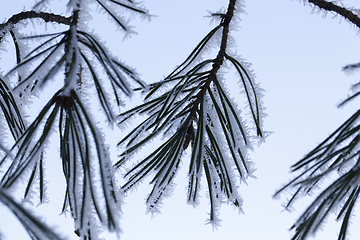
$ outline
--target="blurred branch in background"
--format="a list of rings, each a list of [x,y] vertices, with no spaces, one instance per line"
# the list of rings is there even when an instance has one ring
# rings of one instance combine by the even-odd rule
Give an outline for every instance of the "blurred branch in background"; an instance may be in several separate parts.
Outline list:
[[[359,150],[360,144],[360,110],[358,110],[326,139],[291,167],[291,171],[297,173],[296,177],[276,192],[274,196],[278,195],[284,191],[290,189],[295,189],[295,191],[290,199],[284,207],[289,210],[296,200],[304,196],[312,196],[316,190],[323,189],[322,191],[298,219],[291,228],[295,230],[295,234],[291,240],[304,240],[310,235],[314,235],[326,221],[330,213],[334,213],[337,215],[336,220],[342,222],[337,240],[343,240],[347,239],[350,219],[353,214],[355,204],[358,199],[360,191],[360,154]],[[360,11],[353,8],[349,9],[342,7],[336,5],[332,2],[313,0],[308,1],[321,9],[335,12],[357,26],[360,32],[360,19],[359,15]],[[342,106],[357,97],[359,94],[358,87],[360,82],[351,87],[355,93],[342,102],[339,106]],[[329,178],[335,171],[339,175],[330,185],[325,188],[319,186],[324,180]],[[342,69],[348,73],[360,69],[360,64],[349,64]]]

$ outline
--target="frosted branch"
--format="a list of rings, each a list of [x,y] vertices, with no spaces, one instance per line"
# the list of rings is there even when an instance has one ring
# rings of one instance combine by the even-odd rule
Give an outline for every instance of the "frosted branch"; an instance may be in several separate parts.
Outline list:
[[[25,11],[27,12],[23,12],[13,15],[11,18],[10,17],[6,23],[0,25],[1,27],[5,26],[3,25],[16,24],[23,20],[30,19],[38,18],[42,19],[46,22],[53,22],[61,24],[70,25],[71,21],[71,17],[64,17],[64,16],[51,13],[40,12],[32,11]]]
[[[360,28],[360,20],[359,16],[358,16],[351,11],[347,9],[344,7],[339,6],[331,2],[330,2],[323,0],[309,0],[309,3],[312,3],[321,9],[323,9],[327,11],[331,11],[336,13],[342,16],[349,21],[354,24],[359,28]]]
[[[9,18],[5,23],[1,24],[0,25],[0,42],[5,34],[9,31],[11,32],[13,26],[23,20],[29,19],[33,19],[38,18],[42,19],[46,22],[54,22],[60,24],[70,25],[73,18],[69,17],[64,17],[64,16],[51,13],[40,12],[32,11],[25,11],[27,12],[22,12],[18,14],[16,14]]]

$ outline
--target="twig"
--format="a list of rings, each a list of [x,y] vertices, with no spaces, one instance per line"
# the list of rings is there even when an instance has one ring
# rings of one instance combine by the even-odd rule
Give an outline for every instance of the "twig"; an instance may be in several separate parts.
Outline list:
[[[332,11],[342,16],[349,21],[354,24],[360,29],[360,20],[359,16],[358,16],[351,11],[345,8],[334,4],[335,3],[324,1],[326,0],[309,0],[309,3],[312,3],[320,8],[325,10],[328,11]]]
[[[70,17],[64,17],[64,16],[51,13],[40,12],[32,11],[25,11],[27,12],[22,12],[14,15],[10,18],[9,19],[5,24],[15,24],[23,20],[28,19],[40,18],[44,20],[46,22],[53,22],[61,24],[70,25],[72,18]]]
[[[217,56],[214,61],[209,77],[207,81],[202,88],[202,89],[199,93],[195,102],[192,109],[190,118],[192,121],[195,117],[195,114],[198,108],[199,103],[203,101],[201,100],[203,99],[206,92],[209,88],[211,83],[212,82],[217,80],[216,75],[220,67],[223,63],[226,53],[227,42],[228,40],[229,26],[234,13],[236,0],[230,0],[227,11],[222,20],[222,24],[223,28],[222,38],[221,42],[220,49]]]

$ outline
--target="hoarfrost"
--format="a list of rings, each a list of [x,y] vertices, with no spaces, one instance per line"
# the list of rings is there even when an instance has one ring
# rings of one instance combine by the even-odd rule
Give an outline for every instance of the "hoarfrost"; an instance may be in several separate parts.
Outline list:
[[[69,0],[68,5],[67,3],[68,10],[69,12],[73,11],[80,10],[81,4],[82,1],[80,0]]]
[[[39,0],[38,3],[37,1],[33,7],[33,10],[39,12],[43,10],[44,9],[46,9],[49,4],[49,0]]]
[[[154,188],[150,194],[149,194],[147,199],[146,202],[147,209],[147,213],[150,213],[153,217],[156,215],[161,213],[160,209],[161,209],[163,202],[164,199],[172,196],[172,194],[176,186],[176,185],[172,180],[169,184],[163,185],[158,186],[160,185],[155,184]]]
[[[78,76],[80,70],[79,65],[79,58],[80,60],[79,52],[77,34],[76,26],[71,25],[73,26],[70,26],[70,40],[68,43],[66,55],[66,63],[67,65],[65,82],[63,89],[63,95],[66,96],[70,96],[72,91],[76,89]]]

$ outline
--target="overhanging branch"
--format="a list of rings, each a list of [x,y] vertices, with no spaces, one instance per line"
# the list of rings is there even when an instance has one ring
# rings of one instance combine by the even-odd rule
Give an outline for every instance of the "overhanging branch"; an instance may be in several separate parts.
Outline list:
[[[336,12],[338,14],[342,16],[349,21],[354,24],[360,29],[360,18],[355,14],[351,11],[343,7],[337,5],[331,2],[330,2],[323,0],[309,0],[309,3],[312,3],[317,6],[321,9],[328,11]]]
[[[13,26],[23,20],[29,19],[33,19],[38,18],[42,19],[46,22],[51,22],[60,24],[69,25],[71,24],[72,18],[70,17],[64,17],[64,16],[51,13],[40,12],[32,11],[25,11],[27,12],[22,12],[14,15],[8,19],[9,20],[2,24],[0,24],[0,42],[5,34],[13,28]]]
[[[60,24],[70,25],[71,21],[71,17],[64,17],[64,16],[51,13],[40,12],[32,11],[25,11],[27,12],[22,12],[18,14],[13,15],[5,24],[15,24],[21,21],[21,20],[38,18],[42,19],[46,22],[52,22]]]

